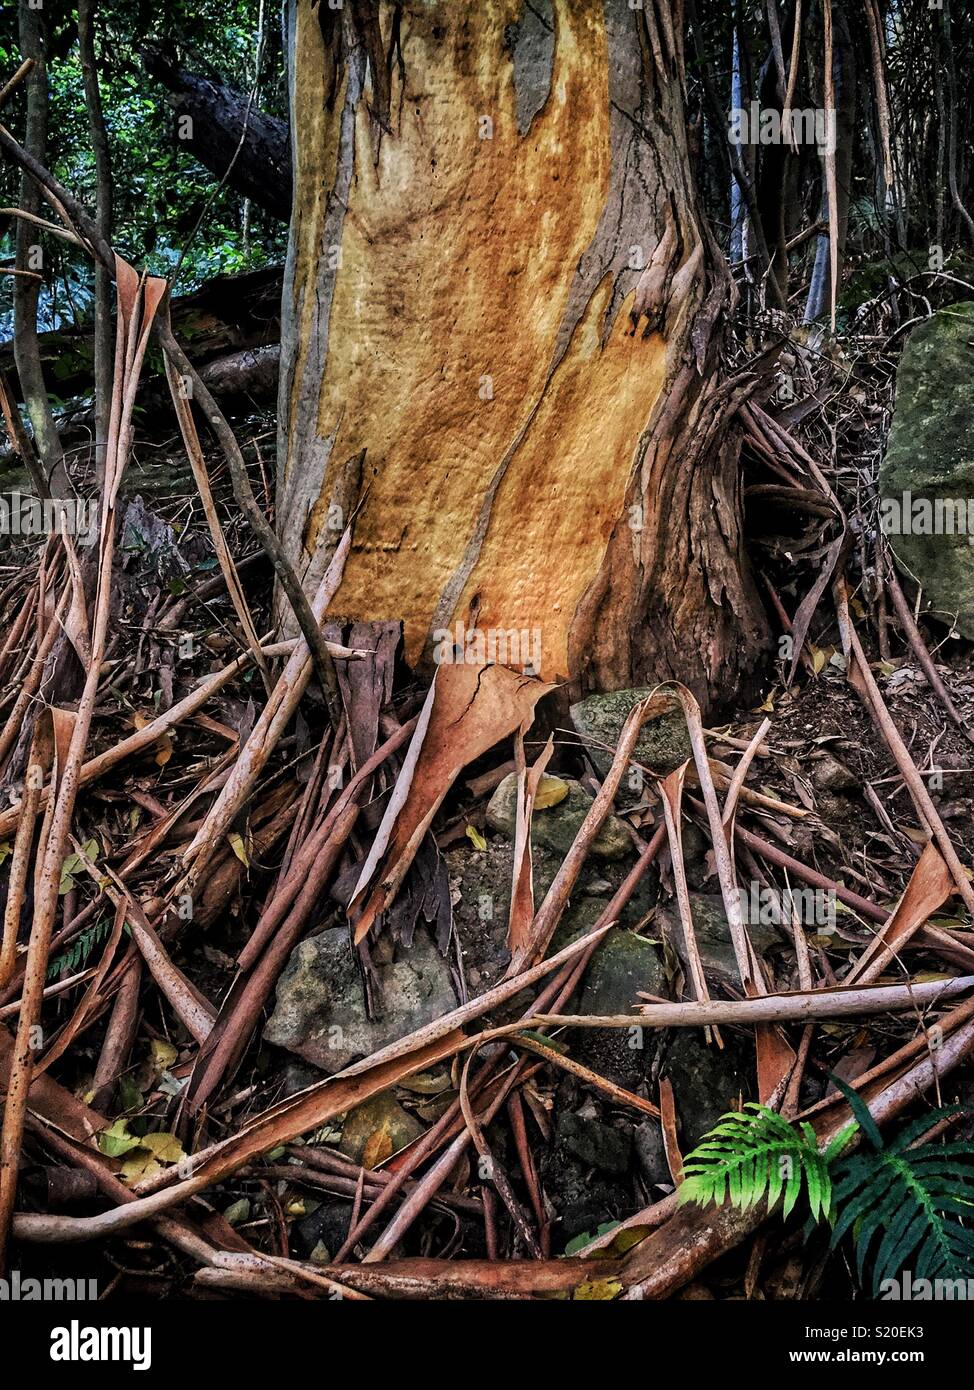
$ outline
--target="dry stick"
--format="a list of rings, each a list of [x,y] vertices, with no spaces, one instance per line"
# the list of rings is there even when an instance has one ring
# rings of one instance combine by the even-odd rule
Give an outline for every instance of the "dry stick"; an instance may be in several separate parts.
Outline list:
[[[892,597],[895,611],[907,637],[908,642],[934,692],[953,722],[970,741],[974,741],[974,734],[957,710],[915,621],[911,607],[907,601],[892,565],[887,566],[887,586]]]
[[[722,816],[722,822],[732,845],[735,825],[737,805],[743,791],[746,776],[754,759],[763,744],[764,736],[771,727],[771,720],[765,717],[754,736],[744,750],[741,758],[738,762],[727,789]]]
[[[694,995],[699,1002],[709,1000],[710,996],[695,931],[685,869],[680,821],[683,783],[687,764],[685,762],[679,769],[660,781],[659,788],[669,846],[674,884]],[[706,1038],[709,1043],[712,1037],[708,1031]]]
[[[751,985],[760,993],[766,992],[760,971],[754,968],[753,952],[745,929],[732,859],[709,766],[698,704],[690,692],[680,684],[676,688],[684,712],[700,786],[709,823],[715,864],[741,983],[747,993]]]
[[[953,979],[883,986],[869,986],[762,995],[743,1000],[671,1003],[648,1003],[641,1005],[639,1014],[602,1016],[537,1013],[522,1023],[508,1026],[510,1031],[538,1026],[624,1029],[639,1025],[653,1028],[700,1027],[710,1024],[742,1024],[806,1021],[810,1019],[853,1017],[936,1005],[943,1000],[954,998],[974,988],[974,974]]]
[[[85,994],[68,1021],[58,1033],[45,1054],[34,1063],[33,1074],[34,1079],[48,1070],[53,1063],[64,1053],[84,1026],[87,1018],[97,1001],[97,997],[121,938],[125,915],[121,908],[116,908],[115,920],[98,965],[92,971],[87,984]]]
[[[216,1011],[186,976],[175,966],[156,932],[150,924],[142,907],[133,899],[124,885],[111,870],[99,870],[75,841],[75,851],[82,866],[118,910],[123,910],[139,952],[154,980],[189,1033],[200,1043],[204,1042],[212,1027]],[[132,969],[130,962],[125,968]]]
[[[326,842],[322,845],[292,909],[239,993],[233,996],[231,1008],[217,1018],[217,1027],[222,1027],[211,1052],[198,1061],[191,1084],[193,1088],[188,1107],[195,1114],[205,1104],[221,1082],[226,1072],[234,1066],[248,1043],[268,997],[303,932],[309,916],[318,901],[353,828],[360,809],[353,804],[343,812]]]
[[[337,729],[342,707],[334,664],[320,625],[321,614],[316,614],[303,589],[278,538],[260,508],[252,491],[244,460],[235,436],[224,416],[199,374],[177,342],[168,324],[160,320],[157,326],[157,333],[166,357],[184,378],[192,381],[194,397],[200,404],[223,451],[229,468],[235,498],[271,563],[289,601],[308,647],[328,708],[333,728]]]
[[[339,1262],[346,1257],[365,1234],[405,1180],[435,1149],[453,1125],[460,1107],[456,1100],[451,1107],[411,1151],[406,1162],[398,1171],[388,1193],[384,1193],[363,1217],[358,1226],[351,1230],[336,1258]],[[573,994],[598,944],[597,939],[574,960],[569,960],[546,986],[526,1012],[524,1018],[551,1005],[559,1009]],[[632,896],[649,866],[657,856],[665,838],[665,827],[660,826],[598,919],[595,930],[614,923]],[[449,1162],[441,1161],[436,1166],[437,1181],[429,1173],[422,1180],[427,1201],[449,1174],[456,1158]],[[498,1057],[486,1063],[473,1085],[477,1090],[494,1083],[492,1077]],[[470,1135],[462,1129],[454,1142],[453,1152],[459,1157],[469,1141]],[[385,1233],[376,1244],[387,1253],[393,1248],[399,1236]],[[524,1081],[526,1072],[526,1059],[522,1057],[513,1070],[515,1081]],[[412,1209],[412,1220],[421,1213],[424,1204],[418,1195]],[[405,1218],[400,1213],[396,1230],[401,1234]]]
[[[60,776],[56,802],[52,802],[46,843],[35,883],[35,907],[25,972],[23,996],[8,1087],[0,1152],[0,1270],[4,1267],[6,1247],[14,1206],[22,1136],[33,1062],[35,1028],[39,1021],[50,941],[57,905],[62,863],[79,784],[79,773],[90,729],[104,657],[110,609],[115,520],[115,498],[131,442],[131,414],[159,284],[139,286],[133,295],[130,281],[127,294],[120,286],[112,421],[106,454],[106,473],[90,661]],[[145,322],[138,321],[144,307]]]
[[[787,85],[783,109],[790,112],[794,98],[797,82],[801,37],[802,0],[796,0],[792,45]],[[788,129],[792,132],[792,122],[788,120]]]
[[[94,972],[92,970],[86,969],[53,984],[45,987],[43,994],[44,999],[52,998],[88,980]],[[17,1016],[22,1006],[22,1000],[18,998],[0,1007],[0,1020]]]
[[[0,92],[0,109],[4,106],[16,88],[34,67],[34,59],[26,58],[15,73],[4,85]]]
[[[459,1090],[459,1100],[467,1131],[481,1160],[481,1172],[485,1169],[514,1224],[524,1244],[535,1259],[542,1259],[542,1251],[528,1223],[525,1213],[512,1188],[506,1173],[493,1154],[478,1118],[471,1104],[469,1091],[470,1069],[476,1055],[475,1051],[471,1051],[466,1060],[462,1071]]]
[[[18,811],[19,819],[12,857],[0,952],[0,989],[5,988],[15,973],[18,936],[29,868],[43,772],[42,750],[38,733],[35,727],[25,776],[24,793]]]
[[[379,747],[353,776],[325,817],[319,829],[312,833],[298,852],[280,887],[265,908],[249,940],[240,953],[237,964],[243,971],[252,967],[291,906],[304,881],[312,862],[346,808],[352,804],[361,788],[378,768],[410,738],[418,722],[418,715],[399,727],[391,737]]]
[[[14,704],[0,733],[0,768],[4,764],[13,745],[23,727],[28,708],[32,702],[40,685],[45,665],[57,638],[61,633],[61,619],[71,591],[71,582],[68,578],[59,600],[54,620],[50,622],[39,643],[28,672],[22,682]]]
[[[604,783],[588,811],[584,820],[535,917],[526,946],[513,957],[505,978],[515,976],[530,962],[541,958],[548,947],[588,853],[612,807],[616,793],[634,749],[642,726],[649,714],[653,701],[652,695],[631,710],[622,729],[616,752]]]
[[[263,768],[294,714],[310,679],[313,664],[307,643],[302,638],[296,645],[230,776],[183,856],[184,866],[192,865],[185,883],[178,884],[171,895],[185,891],[203,873],[207,856],[249,797]],[[347,527],[315,595],[312,612],[315,623],[320,623],[339,586],[351,543],[351,531]]]
[[[378,1263],[388,1255],[422,1212],[447,1178],[471,1141],[471,1135],[466,1124],[428,1171],[418,1180],[415,1188],[363,1259],[364,1264]],[[501,1081],[496,1094],[479,1116],[481,1126],[489,1125],[519,1079],[519,1070],[514,1066]],[[379,1202],[392,1190],[390,1185]]]
[[[124,1068],[134,1040],[139,1010],[139,996],[142,977],[142,962],[134,943],[129,949],[130,964],[121,980],[109,1020],[92,1084],[92,1107],[97,1110],[106,1108],[116,1081]]]
[[[5,673],[8,660],[11,654],[18,655],[20,643],[24,633],[35,612],[37,605],[37,587],[36,583],[32,585],[30,594],[21,607],[0,650],[0,675]]]
[[[542,1253],[546,1255],[548,1228],[542,1196],[533,1155],[529,1145],[522,1101],[518,1091],[514,1090],[508,1098],[507,1109],[520,1167],[528,1191],[538,1230]]]
[[[262,652],[251,612],[219,521],[203,454],[188,398],[182,392],[172,363],[167,356],[165,363],[166,375],[179,427],[201,499],[204,514],[230,597],[254,659],[260,669],[267,696],[271,693],[273,685],[268,665]]]
[[[946,830],[931,797],[887,708],[864,653],[849,612],[845,581],[840,578],[835,587],[838,614],[844,645],[854,654],[856,670],[861,677],[864,689],[858,692],[873,715],[906,783],[917,811],[926,821],[951,872],[958,891],[970,913],[974,916],[974,888]]]
[[[190,717],[252,662],[252,655],[248,652],[242,654],[227,666],[203,680],[185,697],[144,727],[83,764],[79,773],[79,786],[84,786],[100,777],[126,759],[139,753],[153,744],[163,735]],[[8,835],[16,826],[18,819],[18,807],[0,812],[0,836]],[[283,655],[293,650],[296,643],[292,640],[263,646],[266,656]],[[47,805],[50,788],[46,786],[41,792],[41,805]],[[338,648],[340,654],[348,649]]]

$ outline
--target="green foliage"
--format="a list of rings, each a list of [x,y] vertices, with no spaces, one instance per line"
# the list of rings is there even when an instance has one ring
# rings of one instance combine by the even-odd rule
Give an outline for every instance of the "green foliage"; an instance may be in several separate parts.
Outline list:
[[[939,1120],[961,1112],[962,1106],[929,1111],[900,1132],[887,1146],[862,1100],[851,1088],[836,1078],[836,1083],[848,1099],[869,1147],[867,1152],[846,1157],[835,1169],[835,1201],[841,1209],[832,1233],[832,1248],[851,1230],[855,1243],[858,1275],[862,1281],[867,1260],[872,1264],[873,1293],[879,1293],[881,1283],[908,1267],[915,1279],[974,1278],[974,1232],[962,1221],[974,1219],[974,1145],[965,1143],[915,1142]]]
[[[112,922],[111,916],[107,916],[82,932],[70,943],[66,950],[49,962],[47,970],[47,978],[53,980],[63,974],[71,974],[83,967],[88,957],[96,947],[106,939],[110,931]]]
[[[744,1106],[749,1113],[732,1112],[724,1116],[685,1160],[680,1202],[694,1201],[701,1205],[728,1200],[739,1209],[748,1209],[764,1198],[771,1209],[783,1195],[783,1217],[789,1216],[804,1188],[813,1219],[831,1216],[832,1192],[829,1164],[851,1138],[855,1125],[844,1130],[824,1152],[820,1151],[812,1126],[804,1122],[798,1129],[766,1106],[751,1102]]]
[[[788,1218],[804,1189],[812,1221],[828,1220],[832,1225],[832,1249],[849,1233],[854,1241],[859,1280],[863,1280],[867,1263],[871,1265],[873,1292],[907,1266],[918,1280],[974,1278],[974,1231],[963,1222],[974,1219],[974,1144],[916,1143],[939,1120],[961,1112],[961,1106],[929,1111],[886,1144],[863,1099],[836,1076],[835,1083],[849,1101],[855,1119],[823,1151],[807,1122],[796,1127],[763,1105],[748,1102],[745,1111],[726,1114],[685,1160],[679,1199],[703,1205],[726,1202],[743,1211],[766,1199],[770,1211],[783,1196],[782,1216]],[[867,1147],[863,1152],[842,1156],[855,1135],[861,1134]]]
[[[111,160],[115,225],[112,244],[133,263],[161,275],[171,275],[201,213],[206,214],[181,269],[177,292],[185,294],[215,275],[256,268],[283,260],[287,227],[253,207],[245,238],[242,197],[227,187],[213,195],[217,182],[174,134],[173,112],[166,89],[146,73],[138,48],[146,38],[157,38],[188,68],[249,93],[257,79],[256,105],[273,115],[286,116],[287,106],[279,23],[265,6],[263,58],[256,72],[260,0],[168,0],[163,13],[139,0],[117,0],[96,10],[96,58]],[[95,203],[95,168],[85,104],[74,5],[46,6],[49,34],[47,70],[49,99],[47,164],[65,185],[91,206]],[[47,237],[37,324],[41,332],[90,320],[93,302],[93,273],[89,258],[63,243]],[[20,62],[15,5],[8,5],[0,17],[0,81],[10,76]],[[0,161],[0,205],[18,202],[19,174],[8,161]],[[2,118],[18,138],[22,137],[26,98],[23,86],[13,96]],[[0,280],[0,339],[11,336],[11,280]],[[8,263],[13,258],[13,237],[6,223],[0,232],[0,259]]]

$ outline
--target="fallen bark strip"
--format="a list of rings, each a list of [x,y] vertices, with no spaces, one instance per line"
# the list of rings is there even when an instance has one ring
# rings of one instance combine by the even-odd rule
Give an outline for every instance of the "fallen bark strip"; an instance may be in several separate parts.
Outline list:
[[[518,1025],[511,1025],[510,1031],[541,1026],[627,1028],[637,1025],[662,1028],[800,1021],[869,1015],[918,1007],[929,1008],[944,1000],[955,998],[974,988],[974,974],[949,980],[895,985],[842,988],[761,995],[746,1000],[643,1004],[639,1014],[601,1016],[591,1015],[536,1014]]]
[[[289,723],[310,681],[314,662],[310,645],[303,637],[296,644],[227,781],[183,856],[183,863],[188,871],[185,884],[180,883],[172,893],[187,891],[205,869],[207,856],[250,795],[263,769]],[[319,626],[339,586],[351,544],[351,530],[347,528],[318,587],[309,611],[321,641],[326,642]]]
[[[416,1258],[366,1264],[323,1265],[315,1268],[323,1275],[366,1295],[402,1300],[519,1299],[562,1292],[591,1280],[618,1278],[619,1263],[611,1260],[562,1258],[535,1260],[490,1261],[473,1259],[456,1261]],[[197,1273],[195,1281],[199,1286],[255,1292],[254,1280],[246,1279],[247,1260],[227,1252]],[[287,1292],[287,1287],[280,1284],[275,1292]]]
[[[252,654],[247,651],[219,671],[201,681],[188,695],[144,727],[83,764],[79,773],[79,787],[96,780],[128,757],[134,756],[152,745],[163,735],[190,717],[219,691],[252,663]],[[0,836],[6,836],[17,827],[20,807],[14,806],[0,813]],[[296,644],[294,640],[268,644],[261,647],[266,657],[289,655]],[[334,654],[345,659],[359,655],[341,647],[335,647]],[[40,792],[40,807],[46,806],[50,790],[46,785]]]
[[[504,982],[438,1020],[262,1114],[235,1135],[192,1156],[193,1175],[177,1182],[163,1173],[164,1186],[123,1206],[90,1217],[74,1218],[22,1213],[15,1217],[14,1232],[18,1239],[51,1243],[85,1241],[122,1230],[161,1213],[217,1183],[265,1151],[322,1125],[325,1121],[397,1083],[403,1076],[422,1070],[459,1050],[469,1041],[461,1031],[462,1025],[485,1013],[560,966],[604,935],[605,930],[583,937],[515,979]]]
[[[974,918],[974,890],[967,870],[961,861],[925,784],[887,707],[873,675],[849,612],[845,579],[839,578],[834,587],[841,639],[849,670],[849,682],[873,717],[889,749],[906,784],[918,814],[924,818],[953,876],[957,890],[969,912]]]

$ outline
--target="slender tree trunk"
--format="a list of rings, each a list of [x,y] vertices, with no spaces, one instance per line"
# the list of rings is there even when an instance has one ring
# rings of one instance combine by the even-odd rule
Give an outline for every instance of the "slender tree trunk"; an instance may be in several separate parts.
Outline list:
[[[108,242],[112,241],[113,195],[110,153],[102,106],[95,49],[94,22],[95,0],[78,0],[78,22],[79,44],[89,128],[96,168],[96,220],[99,230]],[[114,334],[112,314],[113,287],[106,268],[98,262],[95,268],[94,353],[96,463],[96,475],[99,485],[103,476],[112,397]]]
[[[754,663],[765,632],[742,553],[734,383],[718,384],[720,325],[733,288],[699,212],[688,159],[683,104],[683,35],[665,2],[631,10],[626,0],[490,0],[469,8],[447,3],[353,3],[338,12],[292,0],[290,13],[295,197],[283,305],[278,525],[290,558],[313,590],[357,502],[353,550],[333,609],[349,617],[405,619],[408,658],[416,663],[442,649],[445,631],[526,632],[540,638],[542,675],[609,687],[679,675],[705,697],[716,684],[728,695]]]
[[[841,278],[848,227],[857,105],[855,53],[846,15],[837,5],[834,9],[834,60],[837,206],[838,278]],[[811,323],[827,311],[831,300],[831,263],[829,234],[827,229],[817,240],[816,253],[804,315],[804,323]],[[821,219],[826,225],[830,221],[824,152],[822,158],[822,176]]]
[[[69,490],[62,449],[48,398],[37,341],[37,311],[41,281],[27,276],[16,276],[13,290],[15,359],[23,398],[32,426],[37,453],[52,495],[63,497]],[[25,148],[43,164],[45,158],[48,112],[46,61],[46,10],[32,8],[28,0],[19,0],[19,39],[22,59],[31,58],[35,65],[26,79],[27,105]],[[14,264],[19,270],[43,273],[39,228],[25,219],[17,218]],[[41,213],[41,200],[35,183],[25,174],[21,179],[19,207],[35,216]]]

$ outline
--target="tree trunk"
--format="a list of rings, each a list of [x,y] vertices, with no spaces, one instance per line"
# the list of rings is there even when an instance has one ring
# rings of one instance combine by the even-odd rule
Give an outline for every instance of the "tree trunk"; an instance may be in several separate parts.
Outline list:
[[[293,0],[290,8],[295,195],[282,316],[278,522],[283,541],[309,592],[314,588],[357,501],[354,542],[334,611],[352,618],[403,618],[410,662],[441,654],[446,632],[511,633],[530,635],[545,678],[610,688],[676,675],[705,697],[715,685],[731,696],[761,649],[765,627],[742,553],[734,384],[716,383],[720,325],[733,288],[699,210],[688,159],[683,106],[683,46],[666,3],[631,9],[626,0],[487,0],[481,5],[356,2],[340,11]]]
[[[174,113],[176,140],[219,180],[226,179],[228,186],[276,218],[286,222],[291,210],[291,172],[290,141],[287,123],[260,110],[247,94],[177,67],[156,44],[144,44],[141,51],[147,72],[169,89]]]
[[[49,492],[56,497],[67,496],[70,490],[64,463],[63,451],[51,410],[38,350],[37,313],[41,280],[24,273],[14,278],[13,295],[14,321],[14,354],[23,398],[32,427],[35,447]],[[46,156],[48,109],[46,59],[47,25],[45,13],[25,0],[19,0],[19,40],[22,59],[32,59],[34,66],[26,80],[27,110],[24,145],[42,163]],[[24,218],[17,218],[15,235],[16,269],[40,276],[43,267],[41,238],[37,225]],[[25,173],[21,178],[19,208],[34,218],[42,214],[42,203],[36,184]]]

